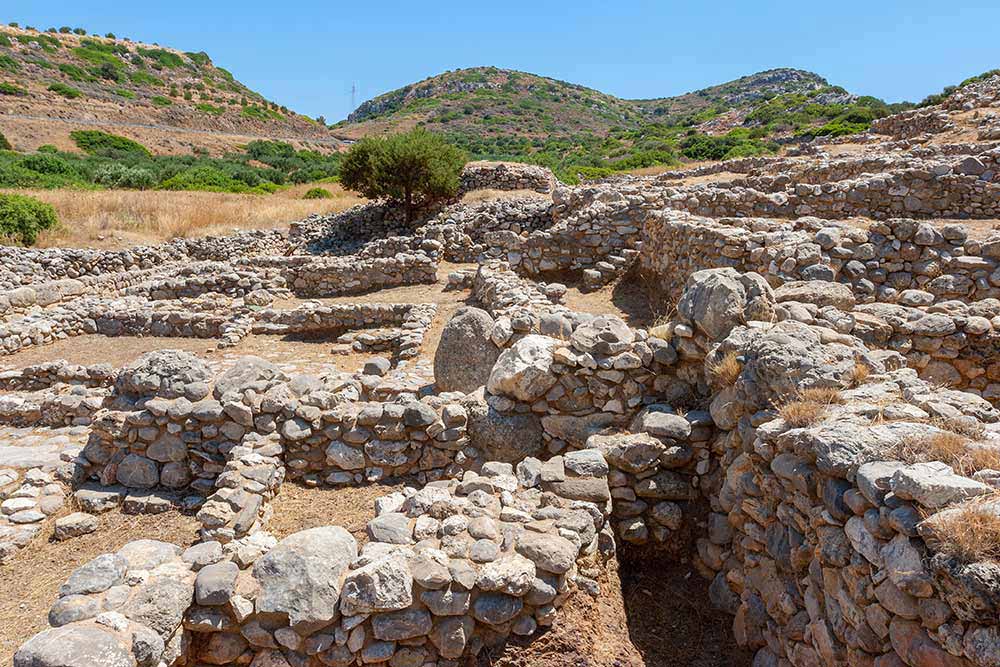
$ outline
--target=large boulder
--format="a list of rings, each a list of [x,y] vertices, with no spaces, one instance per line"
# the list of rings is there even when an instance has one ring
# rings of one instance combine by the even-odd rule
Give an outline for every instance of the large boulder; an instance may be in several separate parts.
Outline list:
[[[543,448],[543,430],[540,417],[533,413],[501,414],[485,402],[482,390],[468,396],[462,403],[468,415],[467,434],[471,446],[479,451],[482,460],[516,463],[527,457],[538,456]]]
[[[199,400],[205,397],[208,381],[212,375],[210,367],[195,355],[179,350],[166,349],[153,351],[142,355],[119,373],[116,383],[116,389],[119,394],[138,397],[146,397],[177,398],[183,396],[191,400]]]
[[[841,310],[851,310],[856,303],[855,296],[849,285],[845,284],[819,280],[809,281],[792,281],[783,284],[774,290],[774,297],[778,303],[790,301],[813,304],[819,307],[833,306]]]
[[[13,663],[14,667],[133,667],[135,663],[130,649],[113,633],[109,629],[94,625],[72,624],[67,626],[47,629],[34,636],[19,649],[14,657]]]
[[[320,625],[328,623],[336,617],[341,589],[341,578],[357,555],[357,542],[351,534],[339,526],[326,526],[302,531],[288,536],[253,566],[253,575],[261,587],[255,605],[258,613],[279,613],[288,615],[290,624]]]
[[[191,605],[194,595],[195,574],[178,560],[176,564],[167,564],[158,568],[141,584],[133,588],[127,602],[120,610],[129,619],[151,628],[165,641],[175,634],[183,619],[184,614]]]
[[[601,315],[588,320],[583,323],[572,333],[571,340],[573,347],[580,351],[605,356],[618,354],[628,349],[635,340],[635,332],[618,317]]]
[[[488,379],[487,387],[491,393],[508,396],[524,402],[531,403],[542,397],[558,380],[551,370],[553,350],[560,344],[557,340],[544,336],[533,334],[524,337],[500,355]]]
[[[351,572],[344,581],[341,611],[346,615],[366,614],[374,612],[394,611],[408,608],[413,603],[413,578],[406,555],[400,552],[393,552]]]
[[[214,390],[214,396],[220,400],[224,397],[239,398],[246,389],[254,389],[259,393],[263,393],[276,382],[287,380],[287,376],[275,365],[267,360],[253,356],[240,357],[238,361],[217,379]]]
[[[770,321],[773,317],[775,300],[773,292],[764,278],[755,273],[740,273],[731,268],[698,270],[689,277],[677,306],[679,315],[689,321],[712,340],[719,340],[728,335],[733,328],[748,321]]]
[[[444,327],[434,359],[434,373],[436,385],[439,391],[456,391],[470,393],[480,386],[485,385],[501,351],[491,340],[490,335],[495,321],[486,311],[472,307],[465,307],[458,310]]]
[[[752,399],[761,407],[770,407],[797,395],[800,391],[810,388],[842,388],[859,360],[866,359],[870,367],[877,367],[862,344],[856,339],[845,337],[829,343],[824,330],[793,321],[784,321],[765,329],[743,328],[735,330],[720,346],[720,351],[738,351],[745,359],[741,381],[753,387]]]

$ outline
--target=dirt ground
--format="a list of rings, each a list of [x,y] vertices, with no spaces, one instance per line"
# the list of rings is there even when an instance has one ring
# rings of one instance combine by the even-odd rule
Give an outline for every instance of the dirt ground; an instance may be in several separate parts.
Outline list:
[[[577,591],[560,610],[554,626],[533,637],[512,639],[505,646],[482,650],[476,667],[664,667],[684,664],[647,662],[630,640],[628,617],[624,604],[617,563],[613,560],[600,569],[602,573],[598,580],[602,594],[596,599],[584,591]]]
[[[359,487],[325,488],[311,488],[290,481],[283,485],[272,503],[274,513],[266,529],[280,539],[299,531],[327,525],[340,525],[353,534],[360,544],[367,542],[366,523],[375,517],[374,502],[378,497],[389,494],[402,488],[402,483],[373,484]]]
[[[622,591],[631,641],[642,655],[647,667],[750,667],[753,654],[737,646],[732,634],[732,617],[712,609],[709,603],[708,583],[689,566],[682,563],[673,564],[630,559],[627,553],[620,553]]]
[[[574,311],[617,316],[632,327],[649,327],[659,314],[654,311],[653,304],[645,287],[638,278],[628,275],[620,280],[595,291],[583,292],[578,287],[569,285],[563,303]]]
[[[115,510],[100,516],[100,528],[94,533],[62,542],[51,541],[55,518],[49,518],[33,540],[11,558],[0,565],[0,665],[10,665],[17,648],[32,635],[45,629],[48,610],[56,600],[59,587],[75,569],[99,555],[117,550],[130,541],[141,539],[156,539],[187,547],[195,542],[199,525],[194,517],[172,511],[164,514],[132,516]],[[65,508],[62,514],[70,512]]]

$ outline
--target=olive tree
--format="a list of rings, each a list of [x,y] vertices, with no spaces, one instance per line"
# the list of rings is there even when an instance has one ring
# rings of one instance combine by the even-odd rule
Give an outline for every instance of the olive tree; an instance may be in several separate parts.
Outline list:
[[[407,222],[411,222],[417,208],[455,195],[458,191],[461,171],[467,160],[465,153],[442,138],[421,128],[417,128],[408,132],[384,137],[367,137],[352,146],[340,165],[340,180],[343,186],[371,199],[385,198],[398,203],[404,207]]]

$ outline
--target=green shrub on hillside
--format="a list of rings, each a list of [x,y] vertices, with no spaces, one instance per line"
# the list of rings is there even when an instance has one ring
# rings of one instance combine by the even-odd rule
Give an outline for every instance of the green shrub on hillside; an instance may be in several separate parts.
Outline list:
[[[27,45],[33,43],[37,44],[45,53],[54,53],[62,47],[62,43],[58,38],[43,34],[36,35],[18,35],[17,40],[22,44]]]
[[[161,96],[155,96],[151,98],[151,103],[156,106],[161,107],[171,106],[173,103],[169,98]]]
[[[215,106],[211,104],[207,103],[200,103],[194,106],[199,111],[212,115],[221,115],[225,113],[226,109],[223,107]]]
[[[11,151],[12,147],[9,141],[4,134],[0,131],[0,150]]]
[[[12,57],[5,54],[0,54],[0,70],[5,70],[11,72],[17,72],[20,68],[20,64]]]
[[[91,81],[95,78],[91,74],[79,66],[67,63],[60,63],[58,66],[58,70],[74,81],[81,82]]]
[[[81,41],[81,46],[74,48],[72,52],[75,56],[96,66],[106,65],[117,70],[124,69],[125,64],[119,56],[127,55],[128,51],[124,46],[109,44],[90,39],[86,39]]]
[[[142,56],[153,61],[162,67],[171,68],[176,68],[184,65],[183,59],[177,54],[161,49],[148,49],[139,47],[136,52]]]
[[[82,91],[67,85],[60,82],[55,82],[48,87],[48,90],[56,93],[70,99],[80,98],[83,94]]]
[[[5,33],[0,33],[0,46],[7,47],[12,47],[12,43],[9,37]]]
[[[0,236],[11,238],[18,242],[29,245],[35,242],[40,231],[53,228],[58,225],[58,219],[52,206],[33,198],[14,194],[0,194]]]
[[[153,188],[156,184],[155,176],[151,171],[136,167],[131,167],[118,163],[110,163],[96,169],[93,176],[93,181],[97,184],[110,188],[119,188],[144,190]]]
[[[5,82],[0,82],[0,95],[24,96],[28,96],[28,91],[13,84]]]
[[[128,99],[135,99],[136,95],[133,91],[126,89],[121,88],[113,89],[113,93],[121,97]]]
[[[79,130],[70,132],[70,136],[79,148],[88,154],[114,158],[133,156],[140,156],[149,157],[151,154],[149,150],[141,144],[128,138],[103,132],[98,130]]]
[[[284,120],[284,116],[277,112],[265,106],[248,105],[241,108],[241,116],[261,120]]]
[[[333,197],[332,193],[324,188],[316,187],[310,189],[303,195],[303,199],[328,199]]]
[[[178,174],[162,183],[159,188],[166,190],[205,191],[239,193],[263,193],[273,189],[262,185],[253,187],[233,178],[216,167],[206,165],[194,167]]]
[[[212,63],[207,53],[203,52],[186,52],[185,54],[196,66],[203,67]]]
[[[681,143],[681,151],[684,156],[694,160],[719,160],[760,155],[775,151],[776,147],[764,143],[760,138],[754,138],[747,129],[736,129],[723,136],[716,136],[694,133],[684,139]]]
[[[140,86],[156,86],[161,87],[165,85],[162,80],[142,70],[137,70],[129,75],[131,82]]]
[[[41,174],[52,175],[71,175],[76,172],[70,163],[56,155],[45,153],[37,153],[24,157],[20,162],[20,166],[31,171]]]
[[[46,144],[38,147],[36,152],[43,153],[52,153],[54,154],[60,152],[56,146],[50,144]]]

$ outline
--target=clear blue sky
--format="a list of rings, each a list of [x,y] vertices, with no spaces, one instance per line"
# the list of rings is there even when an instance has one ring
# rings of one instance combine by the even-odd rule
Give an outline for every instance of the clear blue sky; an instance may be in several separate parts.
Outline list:
[[[660,2],[558,2],[510,0],[420,1],[353,0],[347,3],[328,0],[170,0],[163,2],[116,0],[4,0],[0,20],[45,27],[66,25],[189,50],[203,50],[243,82],[273,100],[312,116],[323,115],[332,123],[351,111],[351,85],[358,84],[357,102],[448,69],[484,65],[517,69],[578,83],[625,98],[648,98],[678,94],[764,69],[786,66],[812,70],[853,92],[878,96],[890,101],[917,100],[963,78],[1000,66],[1000,0],[841,0],[830,3],[788,0]]]

